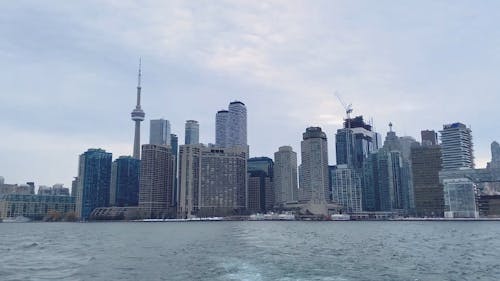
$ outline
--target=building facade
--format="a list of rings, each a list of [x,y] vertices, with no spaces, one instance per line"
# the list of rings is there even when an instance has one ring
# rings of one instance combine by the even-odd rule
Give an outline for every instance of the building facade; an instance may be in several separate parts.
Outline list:
[[[160,145],[170,145],[171,143],[171,128],[169,120],[161,119],[153,119],[155,120],[150,120],[150,133],[149,144]]]
[[[179,193],[178,216],[182,218],[224,216],[236,215],[245,213],[248,205],[247,200],[247,158],[248,158],[246,149],[239,147],[226,148],[216,147],[207,147],[200,144],[198,145],[186,145],[180,146],[179,157]]]
[[[187,120],[185,124],[185,143],[183,144],[199,144],[199,125],[198,121],[192,120]]]
[[[274,164],[273,160],[267,157],[256,157],[248,159],[247,166],[249,178],[248,181],[248,210],[253,213],[259,212],[260,213],[265,213],[272,210],[274,205],[274,193],[273,182]]]
[[[282,146],[274,155],[274,186],[275,194],[274,198],[276,207],[284,206],[287,202],[294,202],[298,201],[298,190],[297,157],[297,153],[293,151],[292,146]]]
[[[63,219],[71,215],[73,220],[73,215],[75,211],[75,197],[71,196],[57,195],[43,195],[21,194],[5,194],[0,196],[0,219],[13,218],[20,216],[26,217],[35,220],[41,220],[48,216],[52,212],[56,212]]]
[[[140,164],[140,160],[134,158],[129,156],[121,156],[113,162],[112,167],[110,193],[110,206],[126,207],[129,206],[138,206],[139,200],[139,186]]]
[[[140,165],[139,196],[139,206],[145,218],[164,218],[175,217],[175,213],[173,209],[173,203],[174,163],[174,158],[170,146],[148,144],[142,146],[142,157]]]
[[[346,165],[337,165],[330,173],[331,178],[332,194],[332,198],[333,202],[337,203],[342,207],[341,212],[349,214],[358,213],[362,211],[362,203],[361,182],[361,178],[354,169],[350,168]]]
[[[240,101],[234,101],[229,104],[228,110],[222,110],[217,112],[216,119],[216,145],[220,147],[234,147],[238,146],[243,147],[248,147],[247,138],[247,109],[244,103]]]
[[[79,156],[79,165],[78,182],[76,202],[76,216],[81,220],[88,220],[90,214],[96,207],[106,207],[109,205],[110,185],[111,174],[112,154],[100,149],[90,149]]]

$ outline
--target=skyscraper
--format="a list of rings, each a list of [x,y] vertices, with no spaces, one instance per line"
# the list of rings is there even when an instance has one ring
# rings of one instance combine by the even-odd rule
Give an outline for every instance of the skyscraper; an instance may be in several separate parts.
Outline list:
[[[171,128],[170,123],[168,120],[162,119],[156,119],[154,120],[150,120],[150,137],[149,144],[162,145],[170,145],[171,143]]]
[[[138,206],[139,184],[140,160],[134,158],[129,156],[121,156],[113,162],[112,167],[110,194],[110,205],[122,207],[129,206]]]
[[[297,164],[297,154],[293,150],[291,146],[282,146],[274,155],[274,176],[275,204],[278,206],[282,206],[288,202],[294,202],[298,200]]]
[[[421,133],[422,145],[429,146],[439,145],[438,144],[438,138],[437,133],[433,130],[422,130]]]
[[[139,206],[144,214],[147,218],[166,218],[175,216],[175,212],[173,212],[173,183],[174,173],[173,175],[174,159],[171,149],[168,146],[149,144],[142,146],[142,155],[140,173],[139,198]]]
[[[179,164],[179,196],[178,213],[179,217],[191,217],[196,216],[200,217],[225,216],[239,214],[243,213],[247,207],[247,159],[248,157],[246,149],[241,147],[226,148],[214,147],[207,147],[201,144],[196,145],[184,145],[180,146],[179,155],[180,159]]]
[[[225,110],[218,111],[216,117],[216,145],[220,147],[229,147],[240,146],[247,147],[247,111],[246,107],[244,103],[239,101],[234,101],[230,103],[227,111]]]
[[[422,136],[422,146],[414,146],[411,151],[412,175],[414,191],[416,215],[420,217],[443,217],[444,211],[444,200],[443,187],[439,180],[439,173],[442,167],[441,158],[441,147],[430,142],[424,140],[424,136]]]
[[[88,220],[91,212],[98,207],[107,207],[109,203],[110,188],[111,168],[112,154],[100,149],[90,149],[79,156],[79,166],[78,181],[76,205],[76,216],[82,220]]]
[[[354,169],[350,168],[346,165],[337,165],[335,169],[332,170],[330,175],[332,183],[332,200],[342,206],[342,211],[349,214],[361,212],[362,210],[361,178]]]
[[[185,144],[199,144],[199,125],[198,121],[192,120],[187,120],[185,124]]]
[[[500,145],[498,142],[494,141],[491,144],[491,153],[492,157],[491,162],[488,163],[488,169],[493,170],[499,170],[500,168]]]
[[[227,147],[228,145],[227,141],[228,139],[228,127],[229,111],[227,110],[221,110],[217,112],[216,117],[216,133],[215,131],[216,139],[216,145],[220,147]]]
[[[476,184],[466,173],[473,173],[474,163],[471,130],[461,123],[445,124],[441,132],[442,164],[442,170],[439,175],[440,181],[444,187],[444,213],[445,217],[456,218],[464,217],[469,218],[479,217],[479,214],[476,199]]]
[[[145,114],[141,107],[141,61],[139,61],[138,79],[137,92],[137,101],[135,109],[133,110],[131,114],[131,118],[135,123],[135,124],[134,146],[133,151],[133,157],[140,160],[140,122],[142,122],[145,118]]]
[[[256,157],[248,159],[248,172],[249,176],[248,183],[248,209],[253,212],[260,212],[264,213],[271,210],[274,205],[273,173],[274,167],[273,169],[274,164],[273,160],[267,157]]]
[[[171,146],[172,152],[175,158],[174,163],[174,170],[173,168],[174,174],[173,197],[174,205],[177,205],[178,195],[178,145],[178,138],[176,134],[171,134]]]
[[[473,147],[471,130],[461,123],[445,124],[442,131],[440,131],[442,144],[442,154],[443,170],[447,170],[463,168],[474,168]]]
[[[302,162],[301,166],[302,170],[302,176],[299,191],[299,200],[311,203],[312,204],[319,208],[326,207],[326,204],[330,197],[328,173],[329,175],[328,160],[327,139],[326,134],[322,131],[320,127],[308,127],[303,135],[303,140],[301,143],[301,150]]]

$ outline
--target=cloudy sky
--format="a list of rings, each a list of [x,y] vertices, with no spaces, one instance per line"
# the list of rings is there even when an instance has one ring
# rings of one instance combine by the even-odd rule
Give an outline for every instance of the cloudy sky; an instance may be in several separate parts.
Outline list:
[[[329,136],[330,163],[334,163],[334,133],[341,125],[343,109],[334,94],[337,90],[345,101],[353,104],[355,113],[373,119],[376,130],[385,136],[390,121],[399,135],[408,135],[419,139],[420,129],[441,129],[443,124],[459,121],[471,126],[474,135],[476,163],[483,167],[490,157],[489,148],[491,141],[500,139],[500,34],[499,1],[128,1],[124,0],[96,1],[3,1],[0,5],[0,109],[0,173],[9,184],[34,181],[38,184],[70,183],[77,172],[78,155],[91,147],[100,147],[112,152],[114,157],[132,154],[133,128],[130,113],[135,104],[137,65],[140,56],[143,62],[143,107],[147,118],[142,127],[142,142],[148,141],[149,118],[165,118],[171,121],[173,132],[184,140],[184,120],[193,119],[200,121],[200,138],[203,143],[214,142],[215,113],[234,100],[245,101],[248,111],[248,133],[252,156],[271,156],[282,145],[292,145],[300,153],[301,134],[307,126],[320,125]]]

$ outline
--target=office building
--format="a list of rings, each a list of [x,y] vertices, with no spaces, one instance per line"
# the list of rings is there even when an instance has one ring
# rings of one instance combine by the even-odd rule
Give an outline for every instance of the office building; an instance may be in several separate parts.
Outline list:
[[[441,135],[442,158],[443,170],[448,170],[464,168],[469,168],[473,169],[474,167],[473,147],[471,130],[461,123],[445,124],[442,131],[440,131]]]
[[[181,145],[179,151],[179,191],[178,216],[183,218],[198,217],[228,216],[232,215],[245,214],[247,207],[247,159],[248,157],[246,149],[241,147],[224,148],[218,147],[207,147],[201,144],[196,145]]]
[[[187,120],[185,124],[185,144],[199,144],[199,125],[198,121],[192,120]]]
[[[81,220],[88,220],[90,214],[96,207],[106,207],[109,205],[110,185],[111,174],[112,154],[100,149],[90,149],[80,155],[79,159],[78,182],[76,204],[76,216]]]
[[[297,153],[293,151],[292,146],[282,146],[274,155],[274,181],[273,179],[275,194],[275,205],[279,207],[284,205],[288,202],[297,202],[298,197]]]
[[[138,206],[139,188],[140,160],[134,158],[129,156],[121,156],[113,162],[112,167],[110,194],[110,206],[126,207],[127,206]]]
[[[433,146],[438,145],[438,134],[433,130],[423,130],[422,132],[421,130],[421,135],[422,145],[429,146]]]
[[[267,157],[256,157],[248,159],[247,168],[249,176],[248,183],[248,208],[250,212],[254,213],[258,212],[265,213],[272,210],[274,203],[273,175],[274,171],[274,164],[273,160]]]
[[[142,157],[140,165],[139,196],[139,206],[145,218],[164,218],[175,217],[175,213],[173,209],[173,204],[174,162],[174,157],[169,146],[149,144],[142,146]]]
[[[154,120],[150,120],[150,135],[149,144],[160,145],[170,145],[171,143],[171,128],[170,123],[168,120],[162,119],[156,119]]]

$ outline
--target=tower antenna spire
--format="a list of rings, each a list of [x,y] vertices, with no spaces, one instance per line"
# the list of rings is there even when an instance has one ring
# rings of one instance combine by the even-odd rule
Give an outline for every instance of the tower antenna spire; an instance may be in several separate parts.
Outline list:
[[[139,61],[138,76],[138,86],[136,87],[140,88],[141,86],[141,64],[142,60],[140,56]]]

